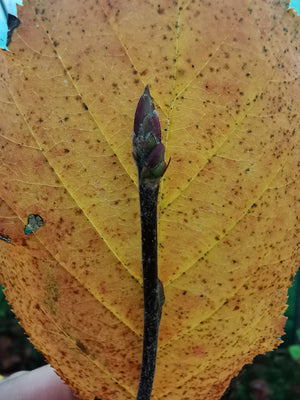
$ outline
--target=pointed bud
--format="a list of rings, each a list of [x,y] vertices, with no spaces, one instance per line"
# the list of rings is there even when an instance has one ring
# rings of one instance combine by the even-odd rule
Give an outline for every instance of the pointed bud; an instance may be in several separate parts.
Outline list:
[[[134,132],[136,136],[143,134],[143,131],[151,129],[153,134],[156,138],[159,143],[161,140],[161,130],[158,115],[155,109],[150,93],[149,89],[149,85],[147,85],[143,94],[140,98],[136,109],[134,123]]]
[[[148,84],[143,94],[140,98],[136,110],[134,122],[134,130],[132,134],[133,138],[133,156],[138,169],[140,178],[143,179],[152,180],[155,184],[162,176],[166,169],[166,165],[164,159],[165,148],[161,141],[161,129],[158,115],[154,107],[153,101],[151,97]]]
[[[157,144],[159,144],[161,139],[161,130],[158,115],[155,109],[149,90],[149,86],[147,85],[143,94],[140,98],[135,114],[134,125],[134,130],[132,134],[133,138],[133,156],[139,170],[141,170],[145,164],[148,157]]]

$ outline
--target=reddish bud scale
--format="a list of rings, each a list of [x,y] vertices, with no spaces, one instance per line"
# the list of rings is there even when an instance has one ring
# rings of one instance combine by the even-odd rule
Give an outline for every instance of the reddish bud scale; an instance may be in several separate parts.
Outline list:
[[[164,159],[165,150],[164,146],[161,142],[161,129],[158,115],[154,107],[153,101],[151,97],[148,84],[143,94],[140,98],[136,110],[134,122],[134,130],[132,134],[133,138],[133,157],[137,166],[140,178],[149,182],[157,183],[162,176],[166,169],[166,165]]]

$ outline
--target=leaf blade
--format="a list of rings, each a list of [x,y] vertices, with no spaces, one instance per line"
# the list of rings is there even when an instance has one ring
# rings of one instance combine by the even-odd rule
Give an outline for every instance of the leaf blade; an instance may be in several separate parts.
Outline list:
[[[106,398],[129,398],[135,394],[141,349],[142,301],[137,193],[134,163],[131,158],[131,137],[135,104],[148,80],[163,126],[163,140],[172,159],[163,184],[159,211],[160,275],[166,285],[166,300],[161,328],[157,373],[153,395],[158,398],[172,394],[172,398],[183,397],[188,386],[190,396],[198,395],[219,398],[231,377],[258,352],[269,350],[278,344],[284,321],[280,316],[283,311],[290,277],[297,268],[296,238],[297,170],[298,139],[293,130],[300,124],[295,110],[299,109],[297,33],[299,22],[295,15],[270,2],[263,5],[261,10],[247,1],[240,2],[232,13],[232,4],[221,5],[216,11],[205,3],[173,2],[165,0],[159,6],[144,2],[125,3],[120,1],[101,2],[101,8],[77,2],[71,10],[67,1],[55,4],[28,2],[22,9],[22,23],[11,44],[12,53],[1,59],[1,100],[6,118],[1,119],[1,141],[5,149],[1,155],[1,196],[13,211],[8,223],[9,210],[3,207],[1,233],[11,237],[13,246],[3,242],[1,277],[7,285],[9,297],[19,314],[25,313],[23,323],[39,347],[43,349],[56,366],[61,361],[54,359],[55,333],[66,310],[73,330],[72,346],[62,337],[61,348],[70,347],[72,363],[79,357],[79,365],[90,375],[80,379],[65,363],[60,371],[87,399],[107,386]],[[39,274],[43,291],[36,282],[32,293],[43,298],[44,317],[37,316],[34,322],[9,288],[18,282],[19,291],[23,287],[13,271],[13,253],[18,261],[23,254],[22,242],[27,244],[26,256],[31,267],[37,262],[34,254],[50,251],[42,260],[55,260],[53,288],[58,281],[61,292],[72,302],[71,290],[62,286],[66,276],[70,287],[83,284],[81,297],[92,303],[93,319],[117,328],[108,332],[113,341],[96,342],[96,364],[84,352],[93,348],[87,331],[81,338],[76,312],[61,300],[55,302],[55,291],[47,298],[47,276]],[[24,239],[24,224],[31,213],[40,214],[46,223],[34,235]],[[99,370],[103,371],[103,382],[96,388],[93,381]],[[50,330],[49,337],[33,328],[42,324]],[[99,349],[106,344],[111,349],[105,348],[107,366],[101,358]],[[114,392],[114,376],[123,388]],[[61,319],[53,322],[55,308]],[[90,322],[86,311],[83,327]],[[261,342],[268,331],[266,343]],[[93,320],[94,333],[98,324]],[[251,322],[246,325],[243,315]]]

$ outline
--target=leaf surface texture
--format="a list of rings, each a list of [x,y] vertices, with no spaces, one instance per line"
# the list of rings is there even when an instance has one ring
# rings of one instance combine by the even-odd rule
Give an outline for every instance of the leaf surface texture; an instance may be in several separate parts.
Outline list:
[[[287,291],[299,261],[297,250],[298,197],[297,190],[300,116],[299,79],[300,75],[299,16],[272,1],[207,2],[203,1],[87,1],[32,1],[26,2],[18,13],[22,23],[13,36],[9,52],[0,54],[0,140],[2,149],[0,156],[0,234],[11,239],[11,244],[0,240],[0,274],[10,302],[32,340],[62,377],[87,400],[96,396],[105,400],[134,399],[137,389],[142,347],[143,303],[138,194],[136,170],[132,157],[131,134],[136,103],[149,82],[162,127],[167,161],[171,156],[171,163],[161,184],[159,199],[159,275],[164,284],[166,300],[163,310],[153,399],[219,399],[233,376],[257,354],[271,350],[279,344],[285,320],[282,315],[286,307]],[[23,230],[30,214],[39,214],[45,223],[34,234],[26,235]]]

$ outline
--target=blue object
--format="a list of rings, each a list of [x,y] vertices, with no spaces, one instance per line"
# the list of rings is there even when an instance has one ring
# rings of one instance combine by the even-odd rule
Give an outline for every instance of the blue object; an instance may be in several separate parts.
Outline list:
[[[294,8],[298,13],[299,15],[300,13],[300,0],[291,0],[289,7],[290,8]]]
[[[32,230],[27,226],[25,226],[24,232],[27,236],[28,235],[32,233]]]
[[[22,0],[0,0],[0,48],[7,50],[8,50],[7,45],[8,27],[7,20],[8,22],[8,17],[9,13],[12,16],[17,17],[17,4],[22,5]]]

